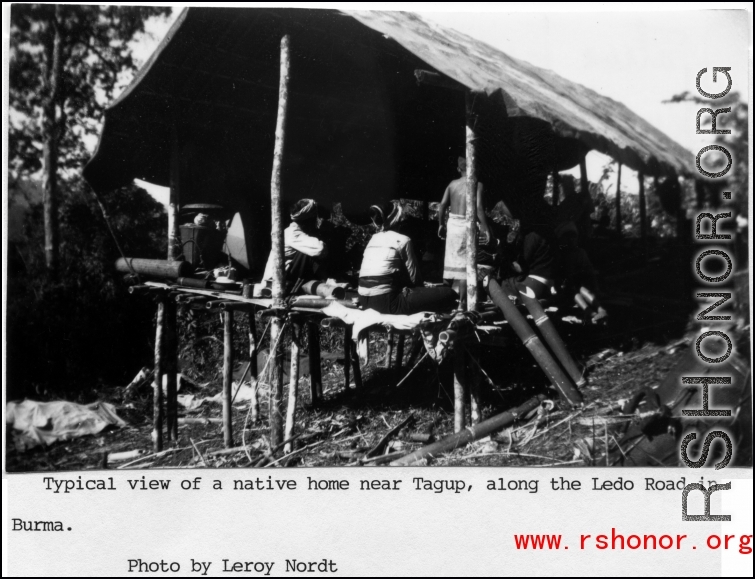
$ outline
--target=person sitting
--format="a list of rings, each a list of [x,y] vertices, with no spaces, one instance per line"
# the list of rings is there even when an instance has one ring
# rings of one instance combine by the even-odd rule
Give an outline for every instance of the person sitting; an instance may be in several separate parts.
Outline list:
[[[515,287],[526,296],[540,300],[549,299],[555,276],[555,254],[551,237],[544,227],[524,227],[520,220],[514,218],[503,202],[499,202],[493,213],[493,220],[497,225],[497,235],[500,239],[499,252],[499,260],[501,264],[499,271],[499,278]]]
[[[384,314],[406,315],[427,311],[433,312],[450,310],[455,307],[458,297],[451,287],[424,287],[418,268],[418,262],[411,239],[400,232],[405,215],[403,206],[397,201],[392,201],[385,206],[371,206],[370,211],[372,220],[378,231],[371,238],[366,246],[360,271],[358,292],[360,296],[360,305],[365,309],[372,309]]]
[[[314,235],[318,228],[318,205],[313,199],[301,199],[294,204],[290,215],[292,223],[284,230],[284,295],[295,294],[304,282],[317,279],[325,279],[323,260],[327,255],[327,248],[324,242]],[[262,280],[269,281],[273,279],[274,264],[273,255],[271,251]]]

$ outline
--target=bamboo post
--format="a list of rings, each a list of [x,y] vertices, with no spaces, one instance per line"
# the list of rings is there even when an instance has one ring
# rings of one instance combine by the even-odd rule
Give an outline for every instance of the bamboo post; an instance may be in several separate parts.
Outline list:
[[[552,172],[552,206],[555,207],[559,205],[560,189],[559,184],[560,182],[559,173],[555,168]]]
[[[178,436],[177,395],[177,362],[178,348],[176,303],[172,300],[165,300],[164,311],[164,360],[163,364],[167,378],[166,393],[166,414],[167,440],[177,441]]]
[[[480,388],[480,382],[481,378],[479,370],[476,363],[479,361],[479,348],[475,346],[471,346],[467,351],[468,358],[471,363],[466,369],[469,374],[470,396],[470,409],[471,425],[477,425],[482,419],[482,408]]]
[[[310,368],[310,401],[313,406],[321,399],[322,395],[321,361],[320,354],[320,340],[319,327],[315,322],[307,321],[308,339],[309,364]]]
[[[386,333],[386,359],[384,363],[384,368],[391,368],[392,359],[393,351],[393,340],[394,332],[393,328],[389,328]]]
[[[223,382],[223,424],[224,444],[227,449],[233,447],[232,426],[232,393],[233,371],[233,321],[234,313],[231,309],[223,312],[224,330]]]
[[[169,201],[167,209],[168,219],[168,260],[177,260],[182,253],[179,217],[180,207],[180,189],[181,157],[180,144],[178,134],[177,122],[174,120],[171,130],[171,143],[169,175]]]
[[[344,327],[344,370],[343,368],[344,376],[344,388],[347,392],[350,387],[350,378],[351,356],[352,326],[347,323]]]
[[[284,35],[281,40],[279,93],[271,185],[271,227],[273,267],[272,305],[276,308],[284,308],[284,274],[281,184],[281,174],[286,126],[290,64],[289,46],[290,42],[290,35]],[[282,418],[281,413],[282,387],[282,347],[277,347],[274,352],[270,351],[272,380],[269,404],[270,426],[270,443],[274,447],[282,443]],[[277,344],[282,328],[283,321],[277,316],[271,320],[270,344]]]
[[[295,418],[298,399],[299,369],[299,365],[300,347],[299,342],[301,335],[301,323],[293,322],[291,329],[291,347],[290,352],[291,356],[289,388],[288,393],[288,403],[284,436],[284,440],[290,440],[294,434]],[[291,442],[287,442],[284,446],[284,453],[287,454],[291,452],[293,447]]]
[[[617,178],[616,195],[615,200],[616,222],[616,228],[617,232],[621,235],[622,231],[621,222],[621,181],[622,165],[620,162],[618,166]]]
[[[465,382],[464,373],[465,360],[463,348],[459,345],[455,345],[453,352],[454,380],[454,432],[459,432],[465,428],[465,390],[464,386]]]
[[[584,195],[589,192],[589,183],[587,175],[586,161],[586,157],[584,157],[579,161],[580,173],[580,194]]]
[[[257,357],[258,343],[258,339],[256,325],[255,308],[247,312],[250,373],[250,384],[252,391],[250,405],[250,418],[252,423],[256,423],[259,418],[258,377],[258,361]],[[253,288],[251,283],[244,283],[241,295],[245,298],[252,298]]]
[[[644,174],[638,172],[639,190],[639,202],[640,224],[640,235],[644,246],[647,236],[646,211],[645,182]]]
[[[163,435],[162,431],[163,423],[163,402],[162,379],[163,362],[162,357],[164,336],[165,304],[161,297],[157,304],[155,348],[154,353],[155,360],[154,367],[153,387],[154,391],[153,396],[153,430],[152,434],[153,444],[153,448],[156,453],[163,450]]]
[[[354,378],[355,388],[358,394],[362,389],[362,379],[361,372],[360,361],[356,345],[353,340],[349,340],[350,348],[352,368]]]
[[[477,254],[476,249],[477,227],[477,188],[478,184],[476,151],[475,146],[476,137],[475,132],[476,118],[473,111],[474,96],[469,90],[465,94],[466,116],[466,150],[467,172],[466,197],[466,238],[467,260],[466,266],[467,282],[467,295],[466,306],[468,311],[475,311],[477,306]]]
[[[398,339],[396,351],[396,361],[395,366],[397,369],[401,369],[403,365],[404,350],[405,344],[405,334],[399,334]]]

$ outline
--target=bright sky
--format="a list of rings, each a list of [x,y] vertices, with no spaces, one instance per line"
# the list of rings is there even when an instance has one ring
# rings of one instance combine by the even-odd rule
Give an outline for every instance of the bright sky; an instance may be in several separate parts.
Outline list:
[[[381,9],[396,9],[414,11],[442,25],[453,28],[486,42],[510,55],[547,69],[621,102],[694,153],[712,141],[710,136],[695,134],[695,116],[698,106],[689,103],[665,105],[660,102],[686,90],[694,93],[697,72],[704,67],[730,66],[734,89],[747,101],[751,53],[751,14],[742,9],[690,10],[696,3],[670,4],[617,3],[608,13],[605,4],[516,3],[468,3],[460,4],[391,3],[381,5]],[[152,37],[143,39],[135,48],[137,57],[144,61],[169,29],[169,22],[154,22],[149,28]],[[587,159],[589,179],[597,182],[608,157],[592,152]],[[637,182],[633,171],[623,171],[622,190],[637,192]],[[371,8],[371,4],[320,3],[324,8]],[[707,92],[719,92],[725,84],[702,84]],[[149,190],[163,201],[168,197],[152,185]],[[709,6],[752,6],[746,3],[717,3]],[[170,23],[181,11],[177,5]],[[466,12],[455,12],[461,5]],[[435,12],[426,12],[429,5]],[[572,12],[555,12],[568,9]]]

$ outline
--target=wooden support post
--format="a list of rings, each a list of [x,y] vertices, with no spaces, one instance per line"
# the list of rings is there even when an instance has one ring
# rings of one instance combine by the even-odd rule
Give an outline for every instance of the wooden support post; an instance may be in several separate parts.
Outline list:
[[[579,161],[580,173],[580,192],[583,196],[587,192],[589,195],[589,183],[587,175],[586,161],[586,157],[584,157]]]
[[[396,361],[395,366],[397,369],[401,369],[403,365],[404,350],[405,344],[405,334],[399,334],[396,352]]]
[[[468,380],[470,392],[470,416],[472,425],[476,425],[482,421],[482,405],[480,389],[480,382],[481,378],[478,366],[480,357],[479,355],[480,351],[479,347],[472,345],[467,350],[467,354],[469,363],[467,370],[469,375]]]
[[[165,307],[164,301],[160,298],[157,304],[156,327],[155,348],[154,352],[155,362],[154,360],[153,395],[153,429],[152,433],[153,445],[153,449],[156,453],[163,450],[163,401],[162,380],[163,362],[162,358],[164,335]]]
[[[166,414],[167,440],[177,441],[178,435],[177,394],[178,346],[176,302],[172,300],[164,300],[164,331],[165,335],[164,344],[164,360],[163,364],[167,378],[166,393]]]
[[[554,169],[552,173],[552,206],[557,207],[559,203],[560,193],[560,179],[559,172]]]
[[[392,363],[393,349],[393,342],[394,332],[393,328],[389,328],[386,333],[386,358],[384,364],[384,368],[391,368]]]
[[[640,234],[643,245],[643,247],[646,242],[647,237],[646,208],[645,185],[645,180],[644,176],[641,172],[638,173],[639,187],[639,202],[640,224]]]
[[[350,377],[351,357],[352,335],[352,326],[347,324],[348,325],[344,325],[344,366],[343,370],[344,374],[344,389],[348,391],[350,387]]]
[[[465,428],[465,385],[464,368],[465,364],[464,349],[458,344],[453,351],[454,381],[454,432],[459,432]]]
[[[362,380],[360,362],[356,343],[351,339],[350,344],[351,360],[355,386],[357,393],[360,393],[362,390]]]
[[[309,321],[307,322],[310,377],[310,403],[314,406],[322,397],[322,385],[319,325],[315,322]]]
[[[271,186],[271,226],[273,269],[272,305],[276,308],[284,308],[284,272],[282,215],[281,174],[285,141],[290,63],[290,35],[284,35],[281,40],[279,94]],[[270,443],[274,447],[282,443],[282,419],[280,406],[282,398],[282,348],[278,347],[270,352],[271,360],[271,392],[269,404],[270,426]],[[277,344],[282,328],[282,320],[276,316],[271,320],[271,344]]]
[[[476,140],[475,130],[476,124],[476,116],[474,112],[474,94],[470,91],[466,91],[465,95],[466,115],[466,150],[467,172],[466,195],[466,242],[467,258],[466,262],[467,292],[466,306],[468,311],[476,311],[477,303],[477,254],[476,250],[477,232],[477,193],[478,179],[477,175]]]
[[[255,307],[247,312],[249,351],[250,377],[250,383],[252,391],[250,405],[250,418],[252,423],[256,423],[259,418],[259,408],[258,385],[259,376],[258,361],[257,355],[258,351],[258,338],[256,326]],[[251,283],[244,283],[242,293],[243,298],[251,298],[253,293],[253,287]]]
[[[300,342],[301,336],[301,322],[293,322],[291,329],[291,347],[290,352],[291,356],[290,371],[289,375],[290,377],[288,395],[288,403],[284,436],[284,440],[289,440],[293,437],[294,433],[296,410],[298,399],[299,369]],[[293,448],[291,442],[284,444],[284,453],[287,454],[291,452]]]
[[[168,260],[177,260],[182,252],[182,248],[180,230],[180,188],[181,166],[181,154],[177,123],[174,119],[172,126],[171,133],[171,142],[169,176],[169,201],[167,209],[168,219]]]
[[[233,447],[232,424],[232,394],[233,372],[233,325],[234,311],[226,311],[223,314],[224,330],[223,382],[223,423],[224,445],[227,449]]]
[[[615,200],[616,222],[616,228],[617,232],[620,236],[622,232],[621,217],[621,181],[622,165],[620,162],[618,166],[617,179],[616,193]]]

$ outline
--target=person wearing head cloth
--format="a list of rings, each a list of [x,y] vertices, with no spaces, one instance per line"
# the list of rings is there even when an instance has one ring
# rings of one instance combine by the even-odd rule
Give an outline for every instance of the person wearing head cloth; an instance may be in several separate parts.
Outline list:
[[[312,199],[301,199],[294,204],[290,213],[291,223],[284,231],[284,262],[285,294],[295,293],[300,285],[307,281],[315,279],[325,279],[322,260],[327,256],[327,248],[323,241],[319,239],[314,235],[318,227],[318,210],[317,203]],[[263,280],[272,280],[274,267],[272,252],[266,265]]]
[[[466,282],[467,278],[466,267],[466,189],[467,185],[466,168],[466,160],[463,156],[457,159],[457,169],[461,175],[447,186],[439,207],[439,237],[446,240],[443,279],[456,290],[464,301],[466,297]],[[478,181],[476,202],[477,208],[477,217],[479,224],[479,243],[483,246],[489,245],[493,238],[486,218],[483,195],[484,191],[483,184]],[[446,215],[449,208],[448,219],[446,223]]]
[[[411,239],[400,232],[405,216],[404,208],[399,201],[392,201],[384,206],[375,205],[370,208],[371,218],[378,231],[372,237],[366,246],[360,271],[359,284],[360,305],[366,309],[372,309],[384,314],[407,315],[425,311],[433,312],[446,311],[455,308],[458,296],[450,287],[423,287],[416,257]]]

